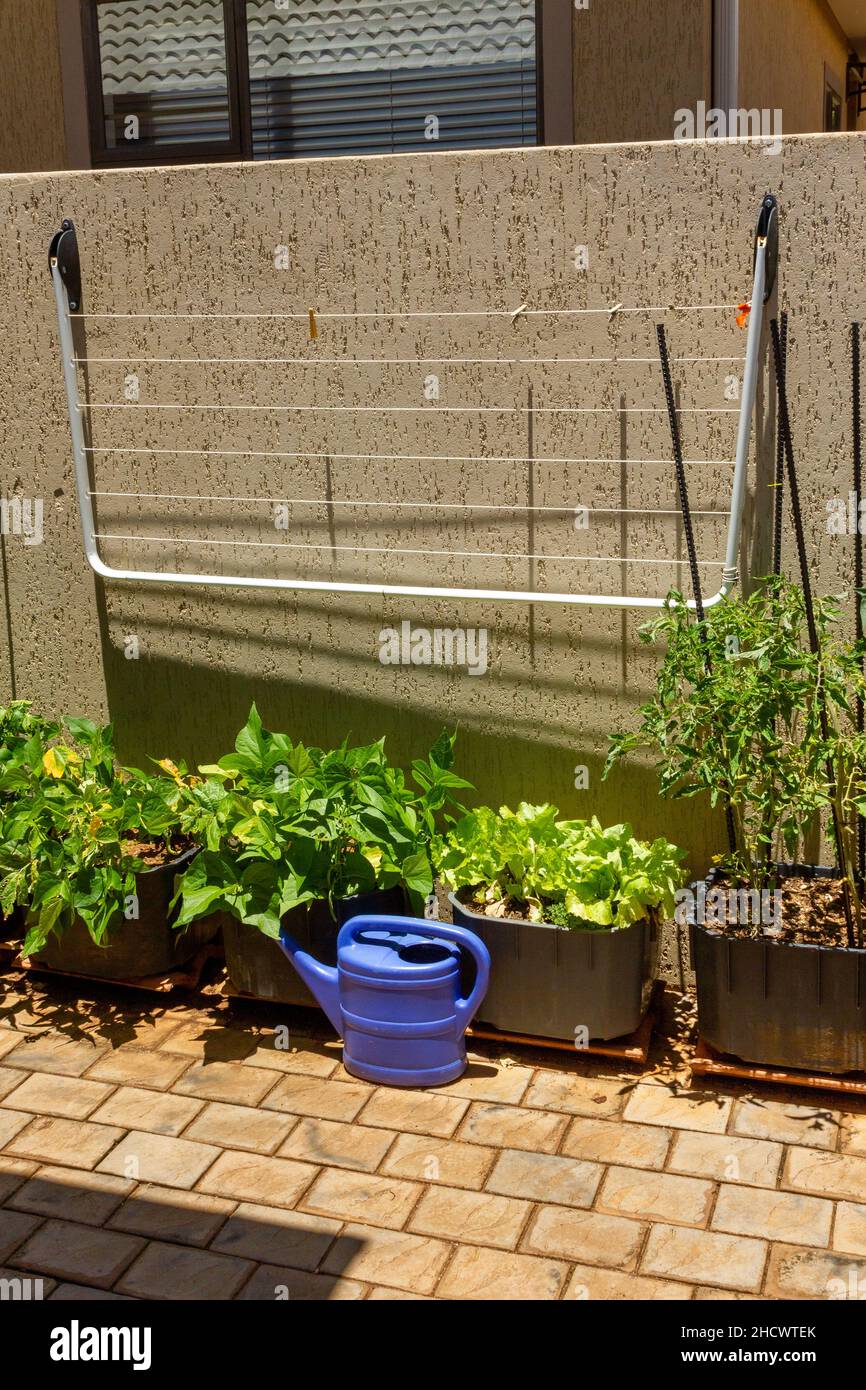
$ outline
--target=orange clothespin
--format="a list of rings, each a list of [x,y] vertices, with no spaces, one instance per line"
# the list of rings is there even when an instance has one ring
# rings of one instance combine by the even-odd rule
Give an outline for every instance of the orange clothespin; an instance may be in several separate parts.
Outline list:
[[[312,340],[318,338],[318,328],[315,308],[311,308],[308,310],[309,318],[309,338]]]
[[[748,321],[749,315],[751,311],[751,304],[747,302],[738,305],[738,311],[736,321],[738,327],[742,328],[746,326]]]

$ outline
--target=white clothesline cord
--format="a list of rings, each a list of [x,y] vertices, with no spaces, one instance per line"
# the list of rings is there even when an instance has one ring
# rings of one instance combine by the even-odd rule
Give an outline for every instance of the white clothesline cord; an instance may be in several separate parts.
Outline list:
[[[127,365],[131,364],[212,365],[294,365],[306,367],[341,366],[442,365],[600,365],[641,364],[659,365],[659,357],[618,356],[552,357],[412,357],[379,358],[337,357],[322,358],[298,357],[142,357],[131,354],[125,357],[90,356],[73,358],[74,365]],[[743,356],[682,356],[669,359],[675,363],[718,363],[731,364],[745,362]]]
[[[738,310],[740,304],[711,304],[636,306],[613,305],[603,307],[574,309],[487,309],[456,311],[427,310],[417,311],[386,310],[343,312],[313,310],[317,320],[336,320],[502,318],[513,321],[533,317],[573,317],[603,315],[611,319],[621,315],[680,312],[704,312]],[[118,320],[284,320],[309,322],[310,309],[297,312],[163,312],[131,313],[87,311],[68,314],[71,319]]]
[[[643,558],[561,555],[501,552],[423,549],[392,547],[376,547],[323,543],[307,543],[273,542],[151,536],[116,533],[92,533],[93,540],[164,544],[169,545],[229,546],[326,552],[337,551],[423,557],[484,559],[489,558],[521,561],[561,561],[579,563],[645,564],[682,566],[688,564],[688,559],[659,560]],[[723,568],[723,562],[698,559],[699,564]]]
[[[404,501],[375,501],[343,499],[184,494],[148,493],[117,491],[94,490],[87,493],[92,498],[122,498],[150,500],[244,503],[295,506],[361,508],[424,509],[498,512],[543,512],[559,514],[570,514],[577,510],[590,514],[648,516],[681,516],[680,509],[603,507],[585,507],[577,503],[559,505],[539,504],[494,504],[420,500]],[[693,510],[691,515],[727,517],[729,511]]]
[[[668,415],[667,407],[620,407],[476,406],[401,406],[397,405],[375,406],[338,406],[263,404],[250,404],[124,403],[93,402],[79,405],[78,410],[136,411],[260,412],[315,413],[425,414],[431,416],[446,414],[545,414],[568,415],[599,414],[645,414]],[[689,408],[677,407],[678,414],[740,415],[739,408]]]
[[[342,461],[427,462],[514,463],[596,464],[629,465],[671,465],[672,459],[630,459],[603,457],[525,456],[467,456],[363,453],[300,452],[171,448],[85,446],[84,452],[93,455],[127,455],[274,459]],[[684,459],[686,465],[734,466],[735,460],[701,459]]]

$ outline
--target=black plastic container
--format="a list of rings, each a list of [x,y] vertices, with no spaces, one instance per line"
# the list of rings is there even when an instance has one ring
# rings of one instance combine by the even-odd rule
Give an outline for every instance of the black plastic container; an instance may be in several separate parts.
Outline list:
[[[228,974],[235,988],[247,995],[292,1005],[314,1008],[320,1007],[277,942],[255,928],[227,916],[222,926]],[[403,887],[398,886],[390,889],[335,900],[334,907],[337,917],[335,921],[326,902],[318,901],[293,909],[282,919],[301,947],[326,965],[336,965],[336,943],[340,927],[352,917],[367,913],[405,915],[409,912]]]
[[[221,921],[220,914],[214,914],[179,930],[171,925],[170,903],[174,893],[175,876],[186,870],[199,851],[193,848],[170,862],[138,872],[135,879],[139,916],[131,921],[119,916],[109,927],[105,946],[94,943],[85,924],[79,919],[58,936],[52,934],[42,951],[33,957],[33,962],[61,971],[110,980],[136,979],[165,974],[185,964],[199,949],[216,935]]]
[[[449,895],[454,923],[473,931],[486,945],[491,957],[490,983],[477,1020],[502,1032],[575,1041],[578,1029],[585,1029],[588,1040],[606,1040],[630,1034],[639,1026],[649,1002],[658,958],[658,936],[652,924],[646,919],[620,930],[574,930],[523,920],[490,918],[465,907],[453,893]]]
[[[690,929],[691,959],[696,978],[700,1034],[714,1049],[749,1062],[833,1073],[866,1070],[866,950],[788,943],[766,937],[739,938],[694,921],[694,913],[686,913]],[[837,871],[823,866],[779,865],[782,877],[837,877]],[[724,879],[714,869],[705,881],[707,889],[724,886]]]

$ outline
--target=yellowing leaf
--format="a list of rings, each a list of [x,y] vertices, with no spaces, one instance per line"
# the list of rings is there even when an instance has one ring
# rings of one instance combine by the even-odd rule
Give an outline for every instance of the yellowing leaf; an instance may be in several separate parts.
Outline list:
[[[157,765],[177,781],[181,781],[181,776],[179,770],[174,762],[170,759],[165,759],[157,760]]]

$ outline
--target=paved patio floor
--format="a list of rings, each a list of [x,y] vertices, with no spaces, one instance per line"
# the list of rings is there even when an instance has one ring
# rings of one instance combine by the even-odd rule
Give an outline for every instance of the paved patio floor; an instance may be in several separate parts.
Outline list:
[[[474,1052],[465,1078],[439,1091],[379,1089],[348,1077],[316,1015],[215,1002],[211,1008],[96,988],[82,1000],[66,985],[20,976],[0,983],[0,1279],[41,1278],[43,1296],[55,1299],[126,1297],[150,1299],[595,1299],[866,1298],[866,1104],[736,1085],[691,1089],[678,1045],[660,1037],[648,1072],[496,1046]]]

